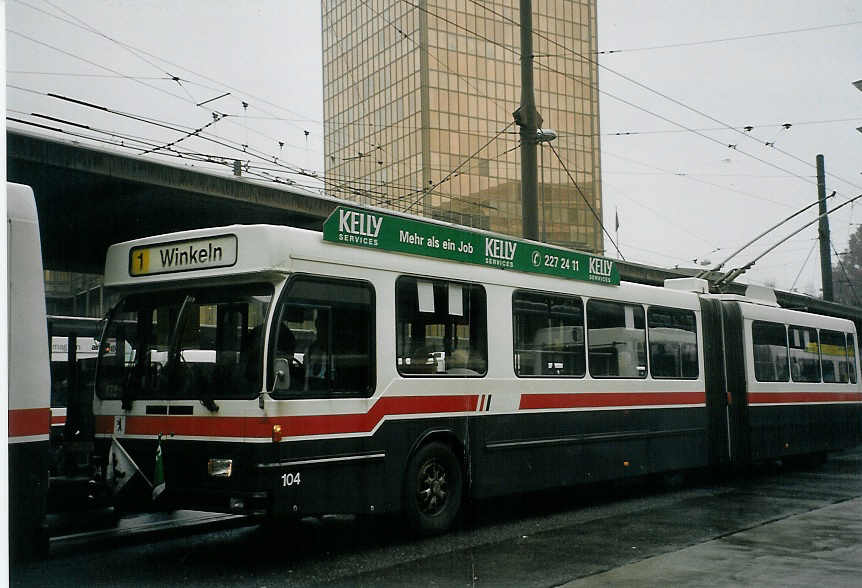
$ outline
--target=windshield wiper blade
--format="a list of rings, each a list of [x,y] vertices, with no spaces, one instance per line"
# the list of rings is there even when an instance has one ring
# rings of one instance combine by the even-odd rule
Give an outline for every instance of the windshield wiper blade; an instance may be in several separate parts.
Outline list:
[[[220,406],[215,402],[213,398],[207,396],[199,400],[201,404],[211,412],[219,412]]]
[[[182,357],[182,329],[185,323],[186,317],[186,310],[189,304],[194,302],[195,297],[189,293],[185,298],[179,310],[174,328],[170,338],[168,355],[165,367],[178,365]]]

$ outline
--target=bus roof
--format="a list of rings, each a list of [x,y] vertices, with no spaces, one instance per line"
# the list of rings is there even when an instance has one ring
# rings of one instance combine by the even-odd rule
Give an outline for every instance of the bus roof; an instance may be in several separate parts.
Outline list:
[[[296,271],[340,275],[345,266],[499,285],[565,294],[577,294],[596,298],[623,299],[694,309],[698,307],[697,294],[688,292],[626,282],[615,285],[564,279],[549,275],[534,275],[515,270],[453,262],[442,259],[347,245],[325,240],[322,232],[290,227],[266,225],[233,225],[221,227],[193,230],[144,238],[111,246],[108,251],[105,272],[105,287],[167,287],[180,281],[227,280],[238,281],[267,280]],[[181,254],[182,262],[175,261]]]
[[[759,300],[738,296],[714,295],[673,287],[660,287],[621,281],[619,286],[560,278],[555,276],[528,274],[518,270],[459,263],[432,257],[354,246],[327,240],[323,232],[284,226],[262,225],[231,225],[165,234],[112,245],[108,251],[105,272],[105,287],[166,287],[190,280],[201,281],[229,280],[238,281],[269,280],[295,271],[340,276],[345,267],[363,268],[455,280],[557,293],[692,309],[699,309],[699,297],[730,299],[741,303],[746,318],[755,317],[764,320],[798,320],[801,325],[826,318],[760,304]],[[847,320],[830,319],[830,328],[847,329]]]
[[[339,205],[322,225],[322,239],[332,243],[496,268],[614,286],[619,285],[620,279],[616,261],[587,253],[484,231],[373,210]],[[242,252],[238,248],[237,227],[228,227],[222,234],[194,237],[189,234],[163,235],[154,243],[144,241],[128,245],[128,275],[133,278],[147,278],[157,275],[199,271],[217,268],[236,268],[221,273],[244,272],[248,270],[240,255],[249,249],[249,233],[244,234]],[[251,271],[260,269],[253,263]]]

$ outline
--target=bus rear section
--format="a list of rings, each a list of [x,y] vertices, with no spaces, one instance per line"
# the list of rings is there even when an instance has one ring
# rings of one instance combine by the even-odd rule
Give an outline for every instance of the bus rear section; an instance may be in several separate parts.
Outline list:
[[[857,335],[853,321],[780,308],[776,304],[747,300],[728,300],[722,302],[725,314],[730,432],[733,461],[742,464],[774,459],[822,458],[827,452],[850,448],[862,442],[862,390],[860,386]]]
[[[48,538],[45,516],[48,481],[50,404],[49,348],[46,323],[44,287],[38,219],[33,193],[29,187],[7,183],[7,244],[9,341],[8,372],[9,381],[8,404],[9,439],[8,444],[10,555],[16,558],[47,554]]]

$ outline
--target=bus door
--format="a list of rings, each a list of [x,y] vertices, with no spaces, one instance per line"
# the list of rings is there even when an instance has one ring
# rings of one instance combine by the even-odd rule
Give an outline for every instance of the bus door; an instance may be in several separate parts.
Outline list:
[[[270,335],[267,389],[271,391],[271,401],[280,405],[279,413],[290,417],[301,409],[308,418],[303,420],[301,434],[297,435],[298,425],[286,425],[282,432],[286,435],[278,445],[278,467],[266,467],[274,476],[276,509],[295,506],[298,512],[325,512],[334,508],[346,512],[361,512],[385,502],[385,443],[380,436],[365,436],[368,417],[350,415],[341,407],[349,407],[353,413],[375,392],[375,341],[374,290],[370,283],[356,280],[301,275],[291,278],[278,302]]]

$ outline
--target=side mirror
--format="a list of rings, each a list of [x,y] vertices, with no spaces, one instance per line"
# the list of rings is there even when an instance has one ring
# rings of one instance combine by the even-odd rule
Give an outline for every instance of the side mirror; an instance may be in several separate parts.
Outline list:
[[[267,393],[272,394],[278,391],[285,390],[289,390],[291,382],[290,377],[290,362],[288,357],[276,357],[273,364],[274,376],[274,380],[272,389],[261,393],[259,399],[259,405],[261,409],[264,407],[264,398]]]
[[[282,390],[288,390],[291,384],[290,369],[290,362],[288,357],[276,357],[274,364],[275,375],[273,391]]]

